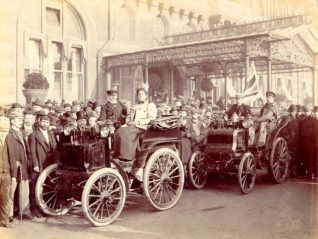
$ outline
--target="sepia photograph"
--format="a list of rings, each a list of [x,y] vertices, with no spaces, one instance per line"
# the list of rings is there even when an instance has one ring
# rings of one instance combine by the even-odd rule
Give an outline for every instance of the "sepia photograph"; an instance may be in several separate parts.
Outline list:
[[[318,239],[318,0],[9,0],[0,0],[0,239],[7,239],[282,239]]]

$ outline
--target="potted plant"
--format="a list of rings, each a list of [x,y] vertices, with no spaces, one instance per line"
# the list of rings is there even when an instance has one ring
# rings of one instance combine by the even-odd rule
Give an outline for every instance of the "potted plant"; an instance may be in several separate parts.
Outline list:
[[[46,77],[41,73],[30,73],[26,76],[26,80],[23,84],[23,88],[24,87],[23,93],[26,99],[26,103],[27,105],[31,105],[33,101],[37,98],[44,101],[48,93],[49,86],[49,82],[48,82]]]

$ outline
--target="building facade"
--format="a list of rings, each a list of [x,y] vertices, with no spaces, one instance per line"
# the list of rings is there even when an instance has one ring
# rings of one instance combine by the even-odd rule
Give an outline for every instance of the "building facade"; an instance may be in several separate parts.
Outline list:
[[[288,15],[299,8],[299,2],[292,0],[269,1],[261,0],[256,1],[246,0],[221,0],[217,1],[207,0],[198,1],[184,0],[36,0],[13,0],[9,2],[2,1],[0,7],[0,34],[1,38],[0,51],[0,104],[7,104],[15,102],[25,103],[22,85],[27,74],[33,72],[42,72],[47,78],[50,84],[48,98],[58,100],[84,100],[93,99],[102,104],[105,100],[105,90],[115,85],[119,88],[121,98],[134,102],[134,90],[145,78],[145,73],[149,79],[149,91],[154,98],[160,95],[168,101],[171,101],[171,69],[167,66],[152,67],[146,72],[139,66],[131,66],[116,68],[109,72],[104,59],[111,55],[147,50],[165,45],[163,37],[181,34],[185,35],[235,24]],[[316,89],[313,73],[303,72],[285,72],[281,74],[273,74],[273,90],[284,94],[286,87],[293,97],[297,95],[298,103],[302,103],[306,97],[313,97],[313,89]],[[198,93],[202,79],[202,72],[180,66],[173,71],[174,95],[192,96]],[[219,87],[212,92],[215,98],[223,94],[224,84],[221,80],[213,79],[214,85]],[[230,80],[233,87],[242,90],[243,87],[236,76]],[[316,2],[308,0],[309,4],[300,9],[306,12]],[[317,35],[315,32],[308,35],[308,42]]]

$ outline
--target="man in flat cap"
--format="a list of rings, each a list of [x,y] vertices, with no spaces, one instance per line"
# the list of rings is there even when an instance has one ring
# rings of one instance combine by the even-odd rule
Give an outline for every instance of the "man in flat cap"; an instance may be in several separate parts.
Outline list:
[[[6,142],[8,149],[8,155],[10,164],[11,184],[11,193],[10,197],[11,201],[10,216],[13,217],[14,195],[17,187],[19,184],[19,211],[20,215],[28,219],[33,219],[33,216],[30,211],[29,194],[29,186],[28,163],[29,148],[28,143],[21,132],[21,128],[23,123],[23,112],[11,112],[9,115],[11,127],[6,137]]]
[[[272,91],[268,91],[267,93],[266,91],[266,99],[267,103],[263,106],[260,113],[260,117],[258,117],[256,121],[260,124],[258,128],[256,134],[258,135],[254,138],[257,140],[256,145],[261,146],[265,145],[267,135],[272,128],[276,125],[276,120],[278,119],[280,112],[278,105],[275,102],[275,98],[276,94]]]
[[[108,100],[108,101],[105,105],[101,107],[101,111],[100,115],[98,119],[100,121],[106,121],[107,119],[111,120],[114,124],[115,128],[117,128],[124,124],[125,124],[126,119],[127,115],[127,109],[124,104],[118,101],[118,91],[115,89],[110,89],[112,90],[107,90]]]
[[[39,128],[33,132],[30,136],[30,146],[32,161],[32,182],[31,195],[33,196],[31,202],[31,208],[35,216],[41,217],[41,213],[39,208],[37,206],[35,200],[35,185],[39,175],[46,167],[55,162],[56,157],[57,153],[57,144],[56,139],[53,133],[49,129],[50,124],[51,120],[49,116],[43,113],[39,115]]]

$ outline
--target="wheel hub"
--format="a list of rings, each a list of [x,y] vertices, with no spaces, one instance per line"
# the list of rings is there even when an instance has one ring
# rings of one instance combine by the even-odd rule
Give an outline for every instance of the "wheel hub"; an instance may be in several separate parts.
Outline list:
[[[101,193],[101,197],[102,199],[106,199],[110,198],[111,195],[110,195],[108,191],[104,191]]]

